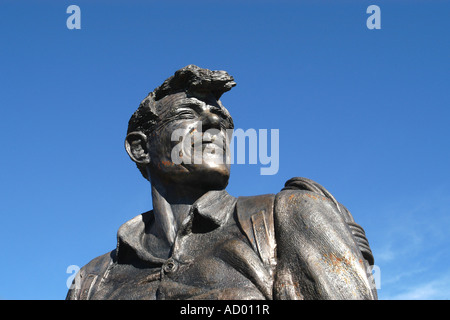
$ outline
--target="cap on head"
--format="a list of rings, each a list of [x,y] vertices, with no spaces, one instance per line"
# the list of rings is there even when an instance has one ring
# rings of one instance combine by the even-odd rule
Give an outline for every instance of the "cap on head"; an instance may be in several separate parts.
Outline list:
[[[236,85],[234,78],[225,71],[215,71],[204,69],[194,65],[189,65],[177,71],[176,71],[174,75],[169,78],[159,87],[154,90],[155,99],[156,101],[161,99],[165,96],[174,93],[183,91],[190,92],[211,92],[218,101],[222,95]]]

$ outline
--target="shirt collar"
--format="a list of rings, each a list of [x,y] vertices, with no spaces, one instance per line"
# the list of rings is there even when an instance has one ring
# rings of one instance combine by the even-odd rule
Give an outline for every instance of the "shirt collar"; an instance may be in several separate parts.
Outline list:
[[[154,219],[153,211],[149,211],[138,216],[124,223],[119,229],[117,235],[117,241],[116,256],[119,263],[129,261],[130,259],[137,258],[142,261],[159,265],[165,262],[165,259],[159,258],[150,252],[147,240],[149,227],[153,223]],[[226,223],[234,211],[235,206],[237,199],[224,190],[211,190],[198,199],[193,205],[189,214],[192,220],[190,231],[197,227],[196,226],[208,231],[212,230]]]
[[[196,201],[193,206],[193,210],[194,214],[198,213],[198,215],[210,222],[213,226],[217,227],[222,225],[228,220],[229,216],[233,213],[236,202],[236,198],[230,195],[224,190],[214,190],[208,192]]]

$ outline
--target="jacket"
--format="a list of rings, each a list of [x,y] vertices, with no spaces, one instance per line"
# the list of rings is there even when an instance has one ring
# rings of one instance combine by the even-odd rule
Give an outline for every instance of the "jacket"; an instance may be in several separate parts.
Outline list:
[[[349,211],[324,188],[312,180],[297,177],[289,180],[279,193],[247,197],[234,198],[224,190],[208,192],[193,205],[190,214],[178,231],[175,242],[172,247],[165,246],[150,230],[154,219],[152,211],[140,215],[122,225],[118,232],[116,249],[93,260],[81,269],[75,278],[66,298],[70,300],[107,299],[223,299],[230,300],[253,299],[378,299],[371,272],[374,259],[363,228],[356,223]]]

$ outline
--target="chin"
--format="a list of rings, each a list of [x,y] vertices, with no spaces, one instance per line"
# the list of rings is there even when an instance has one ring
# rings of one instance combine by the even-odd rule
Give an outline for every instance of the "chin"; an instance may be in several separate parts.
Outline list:
[[[193,165],[189,168],[189,172],[187,178],[188,181],[198,186],[203,185],[205,189],[212,190],[219,190],[224,189],[227,185],[229,180],[230,174],[230,170],[229,166],[225,165],[207,165],[204,164],[200,165]]]
[[[217,171],[213,171],[206,174],[204,178],[206,180],[205,183],[209,190],[220,190],[225,189],[228,184],[229,178],[229,172],[225,173]]]

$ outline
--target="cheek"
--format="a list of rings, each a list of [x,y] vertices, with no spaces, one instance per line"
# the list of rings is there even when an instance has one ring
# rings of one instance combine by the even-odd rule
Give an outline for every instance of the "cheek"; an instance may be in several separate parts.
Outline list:
[[[152,134],[150,142],[150,152],[154,162],[162,162],[169,163],[172,159],[172,151],[175,150],[183,151],[180,153],[186,155],[190,154],[190,144],[191,138],[195,130],[195,123],[191,122],[187,123],[185,122],[180,126],[179,124],[169,125],[164,128],[163,129]]]
[[[170,152],[168,152],[171,148],[171,143],[170,138],[172,137],[165,132],[157,132],[152,134],[151,138],[149,141],[149,147],[151,158],[153,161],[157,161],[160,159],[166,159],[167,157],[167,152],[170,157]]]

